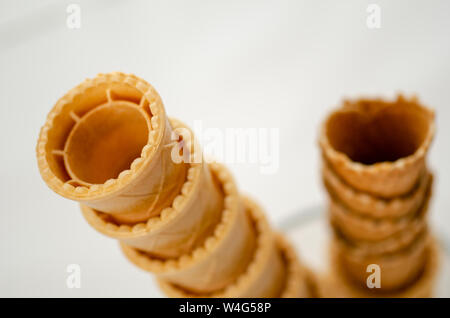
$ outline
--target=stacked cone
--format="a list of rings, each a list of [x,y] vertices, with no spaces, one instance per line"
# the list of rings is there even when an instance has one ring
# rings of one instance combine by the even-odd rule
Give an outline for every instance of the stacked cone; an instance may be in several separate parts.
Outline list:
[[[319,287],[321,296],[328,297],[431,297],[437,262],[437,248],[427,225],[427,215],[432,189],[433,177],[426,165],[426,156],[435,131],[433,111],[421,105],[416,98],[409,99],[399,96],[393,102],[376,99],[365,99],[353,101],[345,101],[343,105],[328,116],[323,124],[319,143],[321,148],[323,161],[322,172],[324,184],[329,196],[328,216],[333,230],[330,271],[321,280]]]
[[[309,293],[306,270],[299,262],[292,248],[282,237],[271,229],[260,207],[248,198],[241,196],[229,171],[221,164],[206,164],[190,129],[178,120],[167,118],[161,98],[151,85],[136,76],[114,72],[87,80],[71,90],[56,103],[41,131],[37,147],[38,164],[43,178],[49,187],[62,196],[79,202],[83,215],[89,224],[99,232],[119,241],[125,256],[138,267],[155,275],[162,289],[168,296],[181,297],[308,297]]]

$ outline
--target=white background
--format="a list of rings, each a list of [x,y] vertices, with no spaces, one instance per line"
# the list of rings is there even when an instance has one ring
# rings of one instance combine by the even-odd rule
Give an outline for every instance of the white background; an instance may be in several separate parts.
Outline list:
[[[137,74],[153,84],[163,98],[167,113],[192,125],[195,120],[202,120],[204,127],[274,127],[280,129],[280,166],[276,174],[262,175],[256,165],[230,165],[240,188],[260,201],[275,225],[302,208],[324,203],[325,197],[320,181],[317,136],[319,124],[327,112],[338,104],[343,97],[357,97],[362,95],[392,97],[400,91],[408,95],[417,94],[425,104],[437,109],[438,134],[430,153],[430,163],[437,176],[431,219],[435,229],[445,236],[450,234],[450,149],[450,1],[133,1],[79,1],[81,8],[81,29],[72,30],[66,27],[66,8],[70,1],[9,1],[0,2],[0,161],[0,296],[160,296],[150,276],[129,264],[121,254],[115,242],[97,233],[83,220],[76,204],[60,197],[47,188],[39,175],[34,152],[39,130],[48,112],[58,98],[85,78],[116,70]],[[72,263],[80,264],[82,271],[82,289],[66,288],[66,266]],[[381,8],[381,29],[369,29],[366,25],[368,3],[377,3]]]

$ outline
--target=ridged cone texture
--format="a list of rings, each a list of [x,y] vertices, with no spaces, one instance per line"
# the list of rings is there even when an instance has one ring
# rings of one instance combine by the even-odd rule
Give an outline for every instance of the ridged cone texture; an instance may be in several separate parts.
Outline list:
[[[83,216],[92,227],[101,233],[119,241],[125,256],[138,267],[155,275],[161,287],[169,296],[204,297],[307,297],[311,295],[308,280],[310,276],[282,235],[273,232],[259,206],[252,200],[241,195],[229,171],[219,163],[207,164],[203,159],[200,148],[190,129],[180,121],[167,118],[160,96],[150,84],[133,75],[114,72],[107,74],[101,74],[78,85],[57,101],[41,130],[36,151],[40,172],[47,185],[58,194],[80,203]]]
[[[438,247],[427,226],[427,218],[432,192],[433,176],[426,166],[426,156],[435,132],[434,112],[421,104],[415,97],[408,99],[399,95],[394,101],[387,101],[380,99],[362,99],[351,101],[345,100],[343,105],[329,114],[323,123],[319,141],[323,159],[322,172],[323,182],[329,196],[328,214],[333,233],[330,251],[331,261],[329,274],[318,280],[318,294],[323,297],[431,297],[438,259]],[[366,282],[373,271],[368,269],[371,264],[379,265],[381,288],[374,288]]]

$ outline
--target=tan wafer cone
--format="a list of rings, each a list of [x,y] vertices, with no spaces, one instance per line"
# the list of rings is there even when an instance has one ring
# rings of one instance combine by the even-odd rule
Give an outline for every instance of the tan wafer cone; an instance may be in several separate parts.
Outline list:
[[[210,236],[221,218],[224,201],[223,191],[216,177],[212,176],[206,163],[189,163],[186,179],[180,191],[169,207],[165,208],[159,216],[152,217],[146,221],[132,225],[119,225],[106,214],[95,210],[83,205],[81,206],[84,216],[90,225],[100,232],[106,235],[146,252],[155,257],[166,258],[173,258],[189,252],[196,247],[203,243],[206,237]],[[238,193],[234,183],[230,182],[233,186],[227,188],[225,200],[228,209],[238,210]],[[172,118],[170,122],[175,131],[179,128],[188,129],[184,124]],[[228,174],[225,178],[232,178]],[[200,148],[195,146],[196,151]]]
[[[160,96],[150,85],[137,76],[116,73],[102,74],[77,86],[59,100],[50,113],[40,135],[37,147],[38,164],[43,178],[54,191],[63,196],[79,202],[86,220],[98,231],[119,240],[126,257],[142,269],[155,273],[165,290],[180,291],[190,296],[203,295],[213,296],[268,297],[281,296],[292,297],[309,295],[309,276],[307,270],[300,266],[293,251],[280,237],[276,239],[260,209],[253,201],[241,198],[229,171],[220,164],[206,165],[191,131],[180,122],[167,119]]]
[[[330,195],[335,197],[350,209],[363,215],[374,218],[395,218],[403,216],[417,210],[423,202],[430,179],[430,174],[426,173],[422,174],[417,185],[413,189],[412,191],[403,196],[387,199],[376,197],[354,189],[348,185],[338,176],[337,176],[324,159],[322,173],[325,185]]]
[[[376,264],[380,266],[381,274],[381,289],[384,291],[395,290],[407,285],[413,281],[419,276],[423,269],[427,258],[427,252],[426,248],[429,243],[429,236],[427,231],[423,231],[415,237],[414,241],[398,250],[395,250],[378,254],[373,250],[366,247],[364,250],[358,249],[350,245],[345,241],[337,237],[337,240],[332,243],[332,252],[333,266],[341,266],[343,272],[353,281],[365,288],[368,275],[367,270],[368,265],[372,264]]]
[[[436,242],[433,239],[429,241],[427,248],[427,256],[425,266],[423,271],[417,279],[409,285],[400,290],[389,292],[383,292],[378,289],[361,288],[348,279],[346,275],[341,272],[339,266],[333,267],[327,275],[320,277],[317,284],[317,289],[320,297],[333,298],[357,298],[380,297],[403,298],[420,298],[433,296],[433,288],[438,270],[439,256],[439,249]],[[383,271],[381,274],[381,287],[383,287]]]
[[[340,232],[338,228],[332,226],[332,231],[335,237],[334,239],[334,243],[342,242],[351,247],[351,249],[365,255],[376,255],[386,253],[392,253],[400,250],[413,243],[416,238],[424,232],[428,231],[427,224],[425,223],[420,227],[415,227],[407,228],[383,240],[372,241],[352,240],[346,237]]]
[[[282,298],[296,298],[315,297],[314,293],[315,285],[315,277],[313,272],[300,263],[296,254],[293,248],[281,234],[277,234],[276,238],[276,242],[282,254],[287,273],[286,276],[286,282],[280,296]]]
[[[129,260],[140,268],[154,273],[157,277],[171,282],[187,290],[198,293],[207,293],[222,289],[236,279],[245,269],[251,258],[255,245],[255,236],[252,222],[239,197],[236,186],[229,172],[222,164],[211,164],[211,168],[213,173],[222,185],[225,192],[225,208],[222,214],[220,223],[215,228],[210,237],[206,238],[202,244],[194,250],[175,259],[163,260],[151,256],[125,244],[121,245],[122,249]],[[262,218],[259,225],[267,233],[268,225]]]
[[[419,231],[426,226],[426,215],[428,211],[429,203],[431,195],[432,179],[428,186],[425,199],[421,207],[412,213],[398,218],[390,218],[376,219],[359,214],[349,209],[340,202],[334,197],[330,196],[329,205],[329,214],[332,225],[338,228],[341,233],[348,238],[357,241],[372,241],[383,240],[401,231]]]
[[[183,163],[175,164],[171,158],[171,147],[166,146],[173,143],[172,129],[167,119],[161,98],[151,85],[136,76],[115,72],[107,74],[100,74],[93,79],[88,79],[70,91],[58,101],[47,117],[46,123],[41,130],[37,147],[37,155],[40,172],[47,185],[58,194],[103,212],[113,214],[118,221],[133,223],[142,221],[159,214],[161,210],[170,205],[184,183],[187,165]]]
[[[308,297],[312,297],[309,279],[311,279],[309,271],[300,264],[293,249],[280,234],[275,235],[276,247],[281,254],[286,273],[282,276],[279,267],[272,268],[273,260],[270,258],[262,257],[260,250],[256,251],[255,256],[245,273],[240,276],[234,284],[221,291],[210,294],[196,294],[190,293],[183,289],[162,280],[159,281],[162,290],[170,297],[199,297],[203,298],[208,297],[214,297],[221,298],[226,297],[230,298],[247,297],[251,298],[272,297],[291,298]],[[271,256],[278,257],[275,249]],[[264,246],[259,246],[260,249],[264,248]]]
[[[330,114],[325,121],[322,127],[319,142],[324,156],[338,176],[355,189],[385,198],[390,198],[403,195],[411,191],[425,168],[425,156],[433,138],[435,128],[433,111],[421,105],[415,98],[407,100],[400,95],[395,101],[391,102],[375,99],[362,99],[355,101],[345,101],[344,105]]]

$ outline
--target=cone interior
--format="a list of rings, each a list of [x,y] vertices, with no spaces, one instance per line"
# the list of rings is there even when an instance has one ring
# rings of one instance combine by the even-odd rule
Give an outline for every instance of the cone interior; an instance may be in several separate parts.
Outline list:
[[[353,161],[368,165],[380,162],[392,162],[415,153],[424,141],[430,129],[430,120],[429,113],[417,105],[399,101],[391,103],[375,100],[363,100],[350,107],[346,106],[331,115],[326,124],[326,136],[334,150],[345,154]]]
[[[82,184],[101,184],[110,179],[117,178],[120,172],[129,169],[132,162],[140,156],[142,148],[147,144],[149,130],[145,114],[135,104],[124,101],[115,101],[94,109],[81,118],[73,128],[66,142],[64,151],[65,155],[64,162],[67,170],[72,179]]]
[[[149,134],[152,129],[150,121],[153,115],[150,110],[148,101],[142,93],[135,88],[121,83],[101,83],[86,89],[81,93],[75,90],[57,102],[59,109],[54,110],[52,124],[48,132],[48,138],[45,143],[46,160],[52,173],[61,181],[76,186],[84,186],[89,187],[94,184],[102,184],[109,179],[115,179],[123,171],[129,169],[133,160],[140,157],[142,149],[149,140]]]

